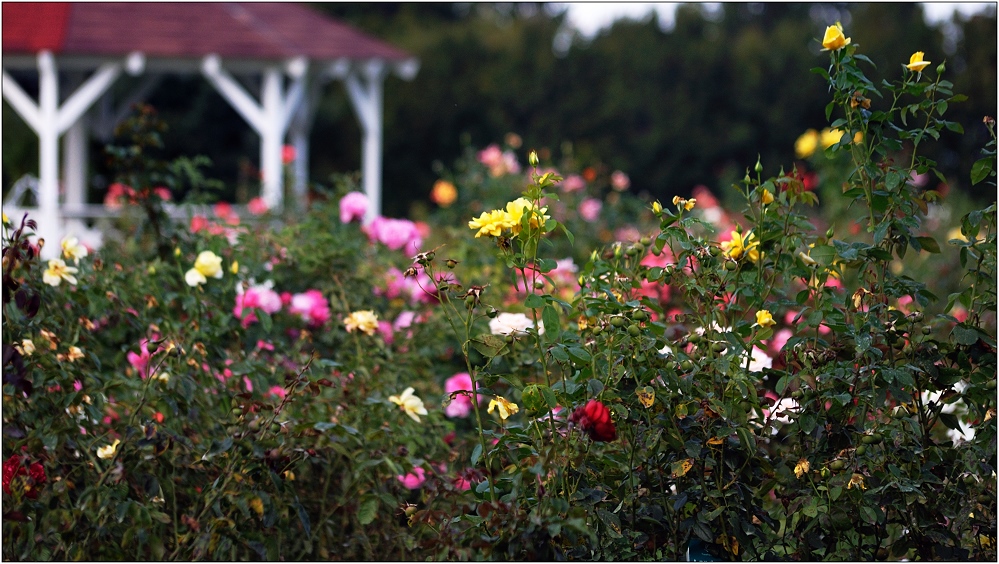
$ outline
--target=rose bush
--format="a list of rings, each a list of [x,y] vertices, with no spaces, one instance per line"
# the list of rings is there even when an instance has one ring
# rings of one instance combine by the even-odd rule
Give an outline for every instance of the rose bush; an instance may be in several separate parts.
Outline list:
[[[861,47],[836,24],[821,38],[831,64],[814,72],[830,83],[829,130],[807,133],[795,146],[799,161],[768,179],[759,161],[729,193],[742,201],[738,214],[704,186],[665,205],[630,195],[628,175],[600,163],[577,161],[567,143],[558,159],[543,151],[518,156],[520,138],[468,153],[428,191],[436,209],[361,225],[368,205],[352,177],[335,177],[294,220],[257,205],[248,219],[221,204],[176,224],[163,213],[164,187],[191,184],[197,204],[212,192],[193,161],[160,163],[153,152],[111,147],[120,175],[115,203],[124,209],[101,250],[86,249],[69,236],[55,261],[39,262],[34,220],[3,219],[3,554],[10,560],[607,559],[679,560],[698,549],[717,559],[995,559],[996,544],[996,209],[975,210],[955,191],[929,187],[935,164],[919,154],[924,143],[962,127],[944,119],[948,105],[962,100],[922,52],[900,62],[897,81],[874,86],[864,77]],[[162,126],[145,107],[123,129],[128,143],[155,150]],[[995,183],[994,119],[988,120],[993,139],[971,172],[971,184]]]

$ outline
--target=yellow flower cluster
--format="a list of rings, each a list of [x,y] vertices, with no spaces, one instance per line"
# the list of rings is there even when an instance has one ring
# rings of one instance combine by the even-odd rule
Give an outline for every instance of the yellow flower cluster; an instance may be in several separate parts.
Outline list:
[[[510,230],[514,235],[519,234],[522,228],[522,220],[526,214],[529,218],[529,226],[536,228],[551,217],[546,215],[547,207],[538,208],[531,200],[521,197],[507,204],[504,209],[485,211],[477,218],[470,220],[468,224],[470,228],[478,230],[475,236],[476,238],[486,235],[494,237],[500,237],[504,230]]]
[[[814,154],[820,143],[823,148],[830,147],[840,142],[844,133],[843,130],[827,128],[820,133],[813,129],[809,129],[798,138],[795,143],[795,152],[797,157],[802,159],[807,158]],[[853,138],[854,143],[859,143],[863,138],[862,133],[858,131]]]
[[[682,207],[684,210],[689,211],[695,207],[696,203],[696,198],[684,199],[678,196],[674,196],[673,200],[673,204],[679,208]]]

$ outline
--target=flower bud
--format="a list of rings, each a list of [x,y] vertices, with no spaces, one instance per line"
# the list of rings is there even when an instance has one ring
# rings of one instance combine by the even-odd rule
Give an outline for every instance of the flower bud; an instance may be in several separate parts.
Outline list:
[[[533,167],[537,167],[539,163],[537,152],[532,150],[529,154],[528,158],[529,164]]]
[[[944,73],[946,69],[945,62],[941,62],[936,68],[936,73],[939,75]]]
[[[758,159],[754,169],[757,174],[762,173],[763,169],[759,156],[758,155]]]

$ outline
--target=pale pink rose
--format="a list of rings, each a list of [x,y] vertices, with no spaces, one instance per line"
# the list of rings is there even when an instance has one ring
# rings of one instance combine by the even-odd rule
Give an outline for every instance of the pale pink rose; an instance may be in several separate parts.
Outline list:
[[[775,333],[770,343],[771,348],[775,353],[779,352],[783,349],[787,342],[793,335],[793,332],[789,329],[785,328]]]
[[[243,311],[257,308],[262,310],[269,314],[273,314],[281,309],[282,305],[281,297],[273,290],[265,286],[258,285],[251,287],[241,294],[237,294],[235,306],[233,310],[234,316],[242,320],[243,327],[247,327],[258,319],[252,311],[247,312],[244,317]]]
[[[612,188],[617,191],[623,191],[630,187],[630,179],[627,174],[619,170],[616,170],[611,175],[610,180]]]
[[[254,215],[261,215],[266,213],[269,209],[267,203],[260,197],[256,197],[248,201],[247,208],[250,213]]]
[[[317,327],[322,325],[328,321],[330,317],[330,312],[326,300],[319,290],[312,289],[305,292],[293,295],[291,299],[289,311],[294,314],[300,315],[310,326]]]
[[[484,149],[478,152],[477,157],[480,163],[490,168],[496,167],[502,165],[502,151],[497,144],[491,144]]]
[[[411,490],[420,488],[426,479],[425,474],[425,470],[421,467],[414,467],[412,472],[405,475],[398,475],[397,477],[400,482],[402,482],[405,487]]]
[[[248,392],[252,392],[253,390],[253,385],[250,379],[246,376],[244,376],[243,379],[244,384],[245,388]]]
[[[141,354],[136,354],[135,352],[129,351],[126,356],[128,361],[131,365],[138,373],[143,380],[148,377],[150,368],[149,366],[152,355],[148,349],[149,340],[144,338],[139,341]]]
[[[579,208],[579,213],[582,218],[588,222],[593,222],[598,218],[602,207],[602,203],[600,200],[593,198],[588,198],[580,203]]]
[[[410,311],[402,311],[397,317],[392,326],[395,331],[408,328],[411,326],[414,321],[416,316],[415,312]]]
[[[567,193],[581,190],[585,188],[586,183],[582,176],[576,174],[572,174],[565,178],[561,185],[562,190]]]
[[[394,250],[402,250],[407,253],[416,253],[422,244],[422,238],[416,225],[411,220],[388,218],[378,216],[365,228],[370,240],[379,242]]]
[[[362,221],[369,205],[367,196],[363,193],[354,191],[347,194],[340,200],[339,206],[341,223],[348,223],[355,220]]]

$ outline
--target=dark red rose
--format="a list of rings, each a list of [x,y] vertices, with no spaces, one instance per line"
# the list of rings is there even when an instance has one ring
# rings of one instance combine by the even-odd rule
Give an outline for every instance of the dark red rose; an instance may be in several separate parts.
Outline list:
[[[2,487],[5,494],[12,495],[10,486],[14,479],[19,476],[27,476],[24,487],[25,495],[31,499],[36,499],[41,486],[48,481],[42,464],[37,462],[31,464],[27,468],[23,465],[24,459],[18,455],[14,455],[2,463]]]
[[[609,442],[617,439],[616,429],[611,419],[609,410],[603,403],[597,400],[590,400],[587,404],[576,409],[570,417],[570,421],[580,425],[593,441]]]

